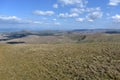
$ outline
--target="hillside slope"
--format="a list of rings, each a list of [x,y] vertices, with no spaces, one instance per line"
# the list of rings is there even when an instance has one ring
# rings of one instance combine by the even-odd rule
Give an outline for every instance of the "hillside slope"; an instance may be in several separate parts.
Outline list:
[[[114,42],[110,43],[106,42],[108,43],[91,43],[71,44],[53,44],[55,45],[49,44],[43,44],[39,45],[29,44],[10,45],[0,44],[0,80],[120,80],[120,43],[116,43]]]

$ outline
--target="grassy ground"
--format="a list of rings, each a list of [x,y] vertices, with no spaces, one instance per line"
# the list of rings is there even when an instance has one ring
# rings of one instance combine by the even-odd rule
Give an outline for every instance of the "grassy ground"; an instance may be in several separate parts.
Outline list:
[[[120,80],[120,43],[114,43],[116,42],[109,43],[106,42],[102,43],[90,43],[70,44],[37,44],[25,44],[9,45],[1,44],[0,47],[0,80]]]

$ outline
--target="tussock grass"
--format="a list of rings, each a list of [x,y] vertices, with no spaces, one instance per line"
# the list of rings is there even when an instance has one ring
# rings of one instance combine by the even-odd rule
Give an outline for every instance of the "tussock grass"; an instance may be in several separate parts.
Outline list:
[[[70,44],[37,44],[23,44],[11,45],[7,45],[1,44],[0,47],[0,80],[120,80],[120,43],[116,43],[114,42],[110,43],[106,42],[100,43],[95,42],[97,43],[90,43]]]

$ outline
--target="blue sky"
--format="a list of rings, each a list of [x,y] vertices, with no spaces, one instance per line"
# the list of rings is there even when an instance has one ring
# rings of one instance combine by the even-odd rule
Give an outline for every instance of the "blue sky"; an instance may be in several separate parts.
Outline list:
[[[105,28],[112,29],[110,28],[116,29],[120,29],[120,0],[0,0],[0,29],[4,28],[9,29],[19,28],[24,29],[52,29],[60,29],[64,30],[69,29],[92,29],[101,28]]]

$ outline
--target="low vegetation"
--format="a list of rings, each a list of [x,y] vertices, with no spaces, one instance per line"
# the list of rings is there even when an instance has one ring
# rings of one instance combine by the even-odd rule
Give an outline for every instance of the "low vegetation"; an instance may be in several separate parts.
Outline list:
[[[0,44],[0,80],[120,80],[120,42],[95,42],[93,43],[66,44],[20,44],[12,45],[4,44]]]

